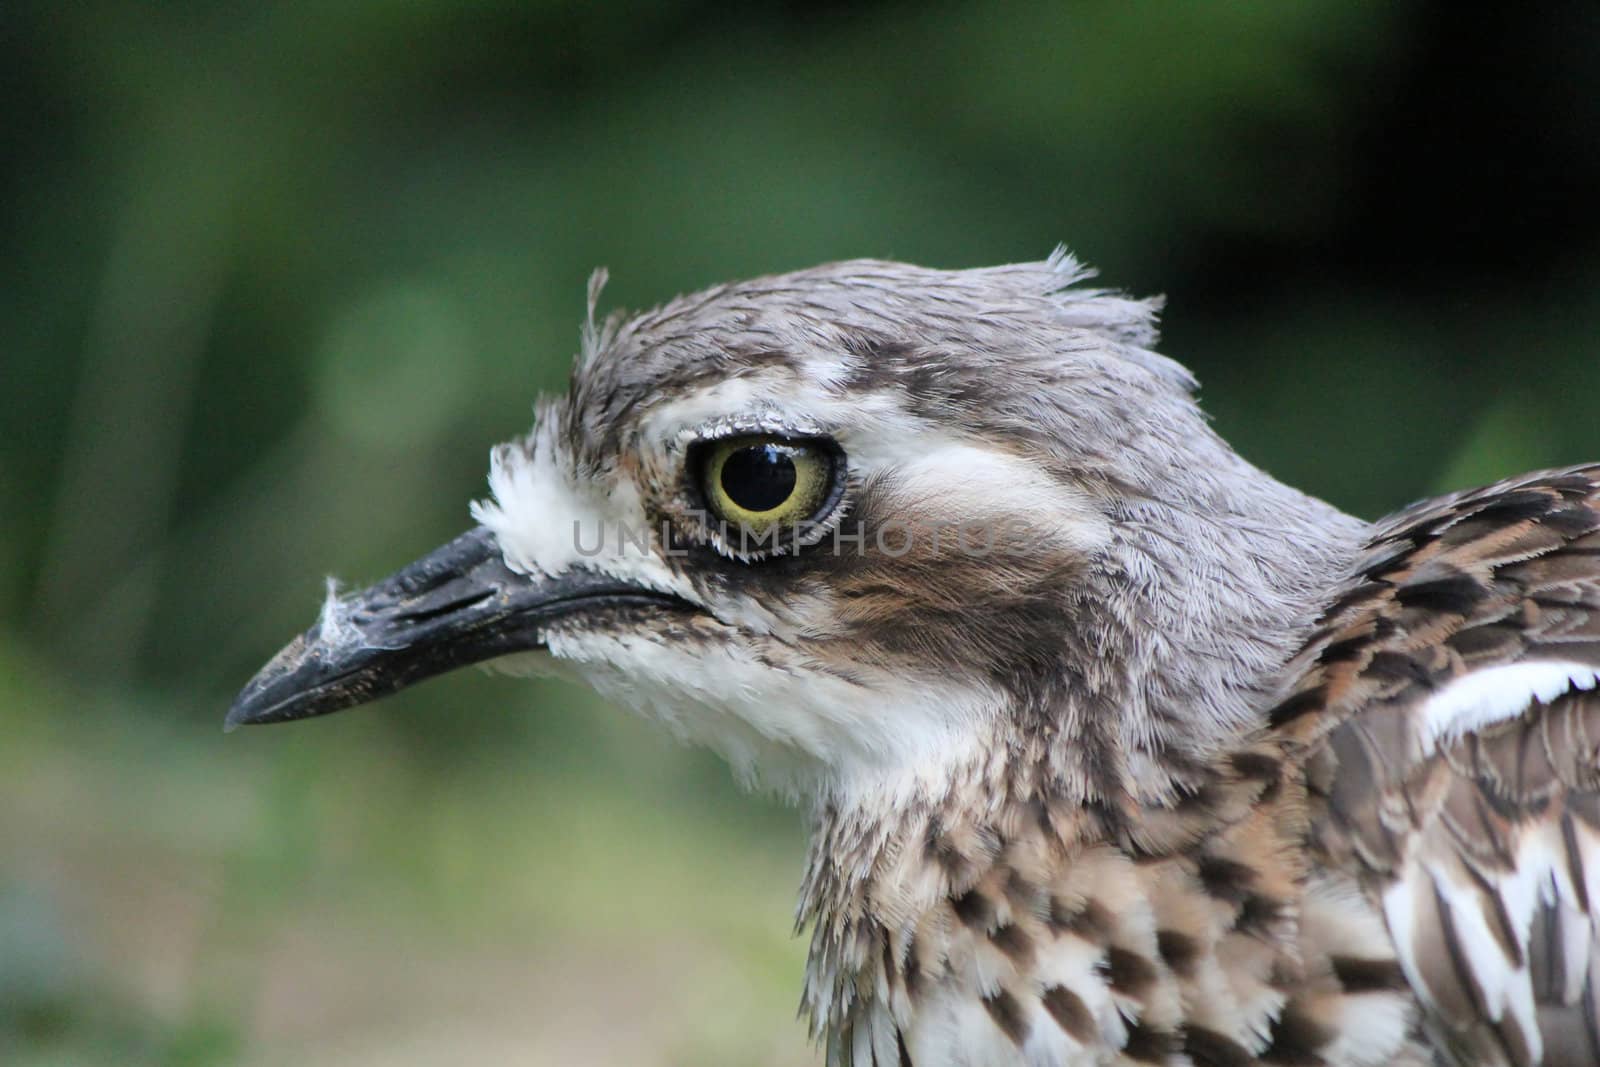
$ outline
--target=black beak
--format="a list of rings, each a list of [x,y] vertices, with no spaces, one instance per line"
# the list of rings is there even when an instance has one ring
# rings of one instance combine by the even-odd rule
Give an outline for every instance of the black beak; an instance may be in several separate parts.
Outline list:
[[[287,721],[321,715],[370,702],[432,676],[506,654],[540,647],[546,627],[561,617],[600,607],[666,606],[679,611],[691,607],[685,601],[577,567],[553,578],[526,576],[508,568],[493,534],[477,527],[366,590],[329,602],[319,622],[283,649],[243,688],[227,714],[226,727]]]

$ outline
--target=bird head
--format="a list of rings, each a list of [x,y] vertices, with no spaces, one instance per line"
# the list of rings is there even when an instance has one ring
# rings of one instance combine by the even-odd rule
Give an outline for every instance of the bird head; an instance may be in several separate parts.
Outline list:
[[[591,282],[588,320],[567,394],[539,401],[532,433],[493,450],[487,499],[471,505],[475,528],[364,592],[329,596],[318,623],[276,656],[238,696],[229,724],[291,720],[361,704],[456,666],[491,661],[513,671],[570,673],[723,755],[741,777],[794,795],[918,789],[960,765],[1024,758],[1080,795],[1181,786],[1182,768],[1247,729],[1264,677],[1287,655],[1288,632],[1335,568],[1330,530],[1351,522],[1249,467],[1211,433],[1194,402],[1189,373],[1153,351],[1155,304],[1076,285],[1087,273],[1062,251],[1043,262],[957,272],[859,260],[708,289],[641,314],[594,319],[603,273]]]

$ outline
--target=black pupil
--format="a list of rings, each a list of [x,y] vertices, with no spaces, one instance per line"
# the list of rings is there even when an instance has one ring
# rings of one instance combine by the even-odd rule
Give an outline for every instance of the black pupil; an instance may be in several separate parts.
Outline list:
[[[797,476],[793,461],[787,450],[769,444],[743,447],[731,453],[724,462],[720,475],[722,489],[733,502],[745,510],[759,513],[777,508],[789,499],[795,488]]]

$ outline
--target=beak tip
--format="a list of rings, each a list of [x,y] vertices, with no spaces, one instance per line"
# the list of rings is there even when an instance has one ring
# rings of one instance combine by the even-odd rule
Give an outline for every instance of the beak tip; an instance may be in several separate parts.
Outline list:
[[[230,707],[225,717],[222,729],[224,734],[232,733],[242,726],[252,724],[253,720],[249,706],[243,693]]]
[[[240,727],[273,722],[286,717],[288,699],[298,694],[295,683],[314,657],[312,653],[315,646],[302,634],[281,650],[245,685],[234,699],[225,717],[223,731],[228,734]]]
[[[550,614],[597,596],[642,593],[613,579],[579,569],[562,584],[513,573],[506,565],[492,534],[479,526],[364,591],[328,601],[318,622],[278,652],[239,692],[225,716],[224,730],[310,718],[371,702],[437,674],[514,651],[540,647],[543,620]]]
[[[273,704],[263,700],[263,688],[258,677],[250,682],[238,695],[230,706],[224,719],[223,733],[231,733],[243,726],[250,726],[272,721]]]

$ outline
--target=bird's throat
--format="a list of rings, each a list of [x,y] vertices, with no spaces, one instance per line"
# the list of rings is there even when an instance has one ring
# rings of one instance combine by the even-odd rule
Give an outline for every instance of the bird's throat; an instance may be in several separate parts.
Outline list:
[[[1287,842],[1300,832],[1297,775],[1269,745],[1241,750],[1204,771],[1204,785],[1182,801],[1151,808],[1129,800],[1089,802],[1051,789],[1047,776],[978,763],[943,796],[922,798],[889,813],[825,806],[819,809],[799,918],[813,927],[804,1003],[819,1037],[848,1044],[893,1035],[919,1064],[916,1046],[952,1026],[952,1005],[983,1005],[974,1041],[994,1041],[993,1062],[1012,1062],[1029,1040],[1059,1037],[1079,1050],[1121,1048],[1130,1040],[1129,1017],[1138,1019],[1138,1041],[1177,1042],[1192,1013],[1219,1010],[1205,972],[1224,954],[1251,953],[1236,1008],[1246,1026],[1279,1007],[1270,984],[1296,965],[1296,915],[1304,874]]]

